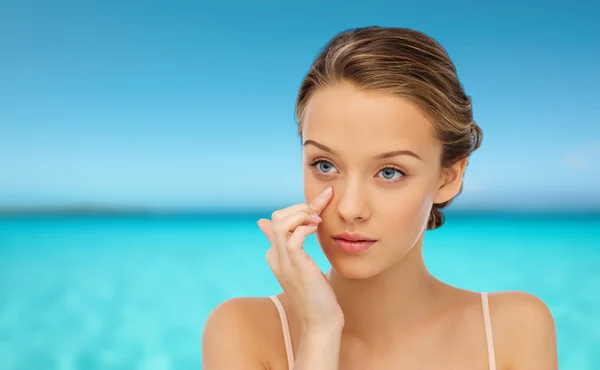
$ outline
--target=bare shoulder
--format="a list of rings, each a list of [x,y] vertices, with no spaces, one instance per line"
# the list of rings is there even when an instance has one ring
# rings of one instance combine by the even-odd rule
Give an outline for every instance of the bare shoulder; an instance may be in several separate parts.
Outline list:
[[[269,332],[273,331],[275,313],[270,312],[276,310],[269,298],[249,297],[241,297],[227,300],[219,304],[209,315],[206,321],[202,337],[202,368],[206,370],[221,369],[268,369],[266,350],[268,346]]]
[[[540,369],[550,370],[558,368],[557,359],[556,334],[554,320],[551,312],[547,305],[539,298],[529,293],[514,291],[509,291],[489,294],[490,312],[494,336],[494,340],[499,358],[507,369],[519,370],[523,369],[534,370]]]
[[[495,323],[501,327],[500,332],[504,332],[508,334],[519,334],[519,338],[525,338],[521,335],[527,334],[540,336],[545,335],[554,335],[555,330],[553,317],[551,311],[541,299],[529,293],[514,291],[494,293],[489,295],[491,316]]]

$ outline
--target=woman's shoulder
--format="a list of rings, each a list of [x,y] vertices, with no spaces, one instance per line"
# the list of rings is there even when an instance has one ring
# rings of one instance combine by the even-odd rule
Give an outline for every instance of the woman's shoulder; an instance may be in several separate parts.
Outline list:
[[[548,306],[538,297],[529,293],[518,291],[505,291],[501,292],[488,293],[489,309],[494,342],[499,357],[510,359],[513,367],[518,368],[528,368],[532,369],[545,368],[552,369],[556,360],[556,337],[554,319]],[[548,367],[540,367],[545,363]]]
[[[249,335],[254,340],[256,334],[272,328],[278,324],[278,313],[271,299],[267,297],[234,297],[226,300],[217,305],[210,313],[206,321],[204,329],[204,334],[211,334],[211,332],[224,332],[231,336],[236,336],[242,338]]]
[[[255,316],[261,317],[265,315],[260,315],[264,310],[273,305],[272,301],[267,297],[234,297],[221,302],[209,313],[208,321],[217,320],[225,317],[229,320],[231,319],[244,321],[248,318],[255,318]]]
[[[203,361],[209,361],[203,357],[218,358],[224,356],[231,356],[243,359],[245,368],[251,368],[248,362],[254,361],[257,366],[262,366],[272,351],[273,346],[277,346],[278,342],[271,339],[282,335],[277,309],[269,297],[236,297],[224,301],[219,304],[210,312],[205,323],[202,336],[202,343]]]
[[[488,293],[490,315],[496,326],[500,326],[500,328],[511,328],[520,332],[533,329],[537,333],[541,330],[554,330],[554,320],[551,312],[547,305],[538,297],[530,293],[518,291],[505,291],[501,292]],[[514,326],[516,322],[520,326]]]

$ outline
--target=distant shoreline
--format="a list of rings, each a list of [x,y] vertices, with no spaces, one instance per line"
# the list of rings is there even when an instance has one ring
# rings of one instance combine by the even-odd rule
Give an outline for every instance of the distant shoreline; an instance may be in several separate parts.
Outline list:
[[[28,208],[14,207],[0,208],[0,217],[55,216],[87,216],[91,217],[98,216],[131,217],[177,217],[228,216],[261,215],[261,217],[269,217],[272,211],[271,209],[188,209],[181,210],[171,209],[130,208],[114,207],[76,206],[74,207],[32,207]],[[448,216],[465,216],[490,214],[497,215],[531,216],[550,215],[596,216],[600,217],[600,208],[580,209],[524,209],[496,208],[466,209],[462,208],[456,209],[449,208],[443,212]]]
[[[151,214],[156,212],[147,209],[141,208],[116,208],[104,207],[82,206],[77,206],[73,207],[14,207],[0,208],[0,215],[122,215],[129,214],[134,215]]]

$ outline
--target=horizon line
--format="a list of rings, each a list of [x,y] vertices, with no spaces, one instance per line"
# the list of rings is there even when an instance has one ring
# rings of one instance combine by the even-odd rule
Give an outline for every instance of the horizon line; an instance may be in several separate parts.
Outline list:
[[[0,207],[0,216],[171,216],[246,215],[271,214],[274,209],[265,207],[247,207],[241,208],[221,207],[172,208],[166,207],[141,207],[82,205],[73,206],[34,206],[26,207],[20,206]],[[444,214],[450,215],[471,214],[488,214],[492,213],[499,214],[560,214],[565,215],[569,214],[578,215],[586,214],[591,215],[600,215],[600,207],[539,207],[497,207],[492,206],[486,207],[449,207],[442,210]]]

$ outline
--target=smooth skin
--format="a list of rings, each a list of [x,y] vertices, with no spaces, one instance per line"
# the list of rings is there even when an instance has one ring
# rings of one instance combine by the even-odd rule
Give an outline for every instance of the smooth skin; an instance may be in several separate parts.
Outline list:
[[[294,370],[380,369],[479,370],[489,369],[480,295],[442,282],[429,273],[424,263],[422,249],[427,220],[433,203],[442,203],[456,196],[460,190],[467,159],[460,161],[449,168],[441,168],[442,147],[433,134],[433,126],[427,116],[408,100],[385,94],[363,91],[348,83],[317,90],[308,104],[302,128],[305,198],[311,202],[295,205],[273,213],[271,220],[260,220],[257,224],[271,244],[265,258],[284,291],[279,296],[288,316],[296,361]],[[236,298],[221,303],[210,315],[204,328],[202,356],[204,370],[263,369],[288,369],[279,315],[269,298]],[[545,304],[533,295],[520,292],[501,292],[489,294],[497,370],[553,370],[558,368],[555,327],[551,313]],[[332,242],[332,235],[345,231],[359,233],[378,241],[368,250],[358,255],[343,254]],[[302,247],[305,237],[314,234],[332,267],[330,279],[326,279]]]

